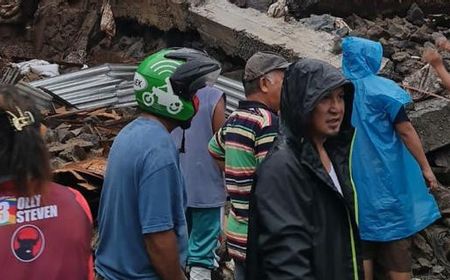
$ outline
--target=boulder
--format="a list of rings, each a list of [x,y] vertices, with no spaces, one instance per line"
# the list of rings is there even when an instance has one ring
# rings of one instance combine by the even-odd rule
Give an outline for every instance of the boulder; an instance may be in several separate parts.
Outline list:
[[[407,13],[406,19],[412,23],[416,25],[421,25],[425,23],[425,17],[424,13],[419,6],[415,3],[413,3]]]
[[[415,103],[414,109],[408,112],[408,116],[409,116],[422,141],[425,152],[429,152],[450,145],[450,128],[449,124],[450,116],[450,103],[437,98],[435,98]]]

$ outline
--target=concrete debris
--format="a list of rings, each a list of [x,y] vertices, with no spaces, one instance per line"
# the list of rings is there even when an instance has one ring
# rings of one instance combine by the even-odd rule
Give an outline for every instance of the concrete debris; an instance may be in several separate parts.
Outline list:
[[[316,31],[324,31],[340,37],[344,37],[350,33],[351,29],[345,21],[341,18],[332,16],[328,14],[324,14],[322,15],[312,15],[306,18],[300,19],[300,22]]]
[[[449,145],[445,147],[437,150],[429,154],[430,161],[432,162],[433,166],[433,170],[435,174],[439,181],[443,183],[445,185],[450,185],[450,145]]]
[[[0,2],[0,23],[14,23],[18,22],[21,16],[21,2],[23,1],[18,0],[15,0],[11,1],[4,1]]]
[[[325,32],[315,31],[306,27],[300,23],[296,22],[286,22],[282,19],[272,18],[264,14],[252,9],[241,9],[225,0],[207,1],[204,5],[189,8],[192,18],[192,23],[195,27],[204,41],[225,51],[228,55],[242,57],[240,58],[247,59],[258,50],[270,50],[278,52],[290,59],[301,57],[309,57],[324,60],[336,66],[340,66],[340,57],[335,55],[331,51],[333,47],[333,36]]]
[[[450,223],[450,188],[446,187],[439,187],[433,194],[437,201],[443,218],[415,236],[414,235],[412,248],[413,258],[413,274],[420,279],[433,279],[440,280],[449,279],[450,275],[450,261],[448,257],[450,253],[450,235],[449,231]]]
[[[412,4],[417,3],[425,11],[431,13],[438,13],[442,11],[447,11],[450,7],[450,3],[445,0],[385,0],[381,1],[363,0],[292,0],[288,0],[289,9],[296,17],[306,15],[304,14],[318,13],[322,14],[331,11],[335,14],[341,16],[347,16],[355,13],[367,17],[372,17],[380,15],[405,14],[410,8]]]
[[[288,8],[286,4],[286,0],[279,0],[272,4],[271,4],[267,12],[267,15],[271,17],[278,18],[286,16],[288,13]]]
[[[450,15],[426,15],[428,0],[417,1],[418,5],[411,5],[413,1],[395,1],[397,9],[408,10],[406,18],[379,15],[370,20],[354,15],[342,18],[332,16],[322,11],[343,11],[351,5],[351,11],[361,9],[351,1],[309,0],[305,1],[289,0],[200,0],[175,1],[171,0],[122,1],[60,0],[36,1],[18,0],[0,1],[0,24],[8,21],[21,23],[28,28],[24,31],[17,26],[1,30],[0,39],[19,37],[25,43],[3,48],[4,40],[0,40],[0,65],[3,69],[1,79],[2,83],[15,83],[22,79],[30,81],[43,78],[41,69],[28,65],[29,69],[24,78],[17,67],[3,67],[12,61],[26,61],[36,56],[59,64],[61,72],[77,72],[27,84],[19,83],[34,99],[46,116],[47,131],[45,139],[51,153],[56,182],[79,189],[87,199],[94,214],[96,214],[109,150],[116,135],[136,114],[131,80],[138,61],[154,51],[162,48],[181,45],[206,49],[221,61],[228,76],[241,79],[243,62],[258,50],[271,50],[282,54],[291,60],[301,57],[311,57],[327,61],[336,66],[340,67],[339,38],[348,35],[357,35],[380,41],[385,49],[384,55],[390,59],[383,70],[383,74],[402,83],[416,102],[408,113],[421,138],[432,167],[441,183],[450,186],[450,110],[449,93],[444,91],[432,69],[419,61],[423,46],[431,43],[436,36],[450,36]],[[450,279],[450,233],[450,189],[442,188],[435,192],[443,217],[434,225],[416,236],[413,245],[413,271],[417,279]],[[221,77],[216,86],[225,92],[227,99],[227,112],[233,111],[244,96],[241,83]],[[232,279],[233,263],[227,262],[213,279]],[[357,1],[367,3],[364,9],[373,14],[391,1]],[[37,8],[28,2],[40,3],[32,26],[24,18]],[[129,66],[108,64],[79,71],[80,67],[89,62],[92,66],[104,63],[130,63]],[[332,3],[334,8],[320,11],[321,16],[310,13],[311,9],[319,11]],[[293,20],[289,15],[302,16],[300,22]],[[242,9],[230,2],[251,9]],[[29,10],[16,9],[21,5]],[[443,58],[450,63],[450,57]]]
[[[409,90],[412,96],[415,101],[419,101],[428,98],[433,94],[439,95],[443,96],[450,95],[444,88],[440,82],[441,82],[434,69],[429,65],[427,65],[422,68],[416,72],[409,76],[405,78],[402,84]],[[405,52],[398,52],[393,55],[393,61],[403,61],[408,59],[409,54]],[[418,89],[413,91],[412,88]]]
[[[414,104],[414,109],[408,112],[408,116],[409,116],[422,141],[423,146],[426,152],[434,151],[444,147],[450,145],[450,128],[449,124],[450,116],[450,103],[437,98],[434,98],[429,100],[425,100]]]
[[[421,69],[425,66],[421,59],[423,48],[431,45],[436,37],[449,35],[450,30],[443,25],[443,21],[433,20],[433,15],[425,15],[417,4],[413,4],[410,9],[406,18],[402,18],[398,16],[384,17],[379,15],[375,18],[371,20],[365,19],[355,15],[350,16],[344,19],[352,29],[350,35],[360,36],[380,42],[383,46],[385,57],[393,61],[394,65],[394,70],[389,77],[399,82]],[[445,60],[450,61],[450,57],[444,56]]]
[[[416,25],[421,25],[425,23],[425,17],[424,13],[416,3],[413,3],[407,13],[406,19],[412,23]]]
[[[116,32],[116,26],[114,17],[110,2],[109,0],[104,0],[104,2],[102,6],[102,15],[101,19],[100,26],[101,31],[105,32],[107,36],[110,40],[115,36]]]

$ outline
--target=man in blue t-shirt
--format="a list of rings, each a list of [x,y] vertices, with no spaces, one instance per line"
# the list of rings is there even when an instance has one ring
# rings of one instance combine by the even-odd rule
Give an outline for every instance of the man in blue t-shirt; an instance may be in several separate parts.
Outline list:
[[[177,127],[188,128],[193,117],[197,111],[198,103],[194,95],[196,91],[217,78],[220,71],[220,64],[202,52],[190,49],[181,49],[165,49],[150,56],[141,63],[135,75],[134,82],[136,98],[139,107],[143,112],[140,117],[129,124],[119,133],[112,146],[108,160],[108,165],[101,197],[98,219],[99,223],[99,240],[95,264],[98,278],[113,279],[185,279],[184,270],[187,251],[187,230],[184,212],[186,203],[184,180],[181,174],[177,150],[169,132]]]

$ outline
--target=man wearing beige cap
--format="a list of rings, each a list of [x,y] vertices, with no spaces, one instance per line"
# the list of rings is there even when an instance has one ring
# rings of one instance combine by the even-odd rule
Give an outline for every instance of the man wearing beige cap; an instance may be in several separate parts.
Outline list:
[[[224,169],[227,189],[231,202],[231,209],[227,219],[226,230],[227,241],[229,254],[234,260],[236,265],[235,272],[235,280],[244,280],[248,222],[248,203],[252,185],[254,172],[266,155],[270,148],[278,131],[278,118],[277,113],[279,109],[281,89],[285,70],[290,64],[282,57],[272,52],[258,52],[247,61],[244,72],[243,83],[247,100],[240,102],[237,110],[231,114],[221,129],[214,135],[209,144],[209,152]]]

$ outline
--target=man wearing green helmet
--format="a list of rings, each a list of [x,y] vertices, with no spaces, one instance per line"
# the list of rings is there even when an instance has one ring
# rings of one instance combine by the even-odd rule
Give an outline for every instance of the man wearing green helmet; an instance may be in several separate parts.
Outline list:
[[[142,112],[141,116],[126,126],[115,139],[108,158],[108,165],[101,197],[98,217],[99,223],[99,244],[96,254],[96,270],[99,276],[106,279],[185,279],[183,269],[186,261],[187,245],[187,232],[185,214],[186,197],[183,178],[181,174],[177,149],[170,135],[171,131],[177,127],[188,128],[199,105],[194,95],[198,89],[215,82],[221,70],[219,63],[202,52],[186,48],[162,50],[150,56],[140,64],[135,74],[134,85],[137,103]]]

